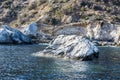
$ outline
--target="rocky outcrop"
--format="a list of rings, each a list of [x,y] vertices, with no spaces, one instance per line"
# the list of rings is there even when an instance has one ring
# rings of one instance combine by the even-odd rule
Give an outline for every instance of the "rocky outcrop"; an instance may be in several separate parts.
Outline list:
[[[106,22],[96,22],[92,23],[88,23],[84,24],[78,23],[73,23],[62,26],[59,26],[59,28],[55,30],[55,35],[59,35],[63,34],[66,35],[72,35],[74,34],[86,37],[93,41],[96,41],[101,42],[99,41],[108,42],[112,42],[113,45],[113,43],[116,44],[116,42],[118,46],[119,45],[120,39],[120,28],[119,26],[115,26],[114,24]]]
[[[92,24],[87,27],[87,35],[86,36],[92,39],[96,39],[102,41],[114,41],[114,40],[117,36],[118,32],[117,28],[114,24],[106,23],[101,23],[101,25],[99,24],[95,24],[97,25]]]
[[[119,40],[120,42],[120,28],[119,27],[114,25],[115,24],[104,22],[101,23],[93,24],[88,25],[87,29],[87,33],[86,37],[90,38],[92,41],[98,41],[96,42],[101,44],[99,45],[105,45],[103,44],[108,45],[120,45]]]
[[[50,54],[56,56],[64,57],[73,59],[88,60],[92,60],[96,58],[98,58],[99,52],[98,53],[98,48],[96,46],[95,47],[93,43],[86,39],[80,36],[74,35],[66,35],[68,36],[63,35],[59,35],[56,39],[54,39],[51,43],[43,52],[45,54]]]
[[[8,43],[13,43],[11,44],[16,43],[20,43],[18,44],[23,43],[31,43],[31,39],[27,36],[23,34],[23,33],[16,29],[10,27],[6,25],[1,26],[4,28],[0,31],[0,42],[1,44]]]

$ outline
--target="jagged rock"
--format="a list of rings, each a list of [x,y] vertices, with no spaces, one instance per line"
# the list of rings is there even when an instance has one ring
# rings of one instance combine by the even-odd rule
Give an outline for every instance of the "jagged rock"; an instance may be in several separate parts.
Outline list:
[[[96,46],[95,47],[93,43],[86,39],[80,36],[74,35],[60,35],[55,39],[54,39],[52,43],[42,52],[45,54],[49,54],[57,56],[65,57],[75,59],[87,60],[91,60],[97,58],[98,58],[99,53],[98,52],[98,48]]]
[[[25,29],[24,33],[29,36],[32,37],[34,36],[35,38],[37,36],[38,30],[37,23],[34,22],[32,23]]]
[[[27,36],[23,34],[23,33],[16,29],[10,27],[6,25],[1,26],[3,27],[3,28],[0,33],[0,43],[31,43],[31,39]]]

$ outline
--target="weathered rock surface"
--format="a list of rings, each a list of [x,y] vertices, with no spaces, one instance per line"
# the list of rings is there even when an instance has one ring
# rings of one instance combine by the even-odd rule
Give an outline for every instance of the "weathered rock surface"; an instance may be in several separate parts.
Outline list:
[[[75,59],[86,60],[92,60],[96,58],[98,58],[99,52],[98,53],[98,48],[96,46],[95,47],[93,43],[86,39],[80,36],[74,35],[60,35],[54,40],[53,41],[43,52],[45,54],[51,54],[51,55],[63,57]]]
[[[31,43],[31,39],[27,36],[23,34],[23,33],[16,29],[10,27],[6,25],[1,26],[4,28],[0,31],[0,43],[4,44],[5,43]]]

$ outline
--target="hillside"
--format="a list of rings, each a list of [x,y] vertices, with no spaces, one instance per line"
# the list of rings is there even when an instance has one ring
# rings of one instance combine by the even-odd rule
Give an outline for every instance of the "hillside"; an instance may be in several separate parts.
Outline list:
[[[43,23],[49,25],[60,25],[78,22],[86,22],[103,21],[107,21],[116,24],[120,24],[120,0],[0,0],[0,25],[5,24],[7,24],[13,26],[20,26],[31,23],[32,22],[36,22]]]

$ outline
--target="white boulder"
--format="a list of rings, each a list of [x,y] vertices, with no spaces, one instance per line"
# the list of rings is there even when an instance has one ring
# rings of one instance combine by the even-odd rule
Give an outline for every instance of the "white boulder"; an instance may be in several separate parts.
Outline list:
[[[86,39],[80,36],[74,35],[60,35],[50,43],[50,45],[42,52],[45,54],[51,54],[55,56],[59,56],[64,57],[75,59],[87,60],[91,60],[95,58],[98,58],[99,52],[97,47],[96,46],[95,47],[93,43]]]

